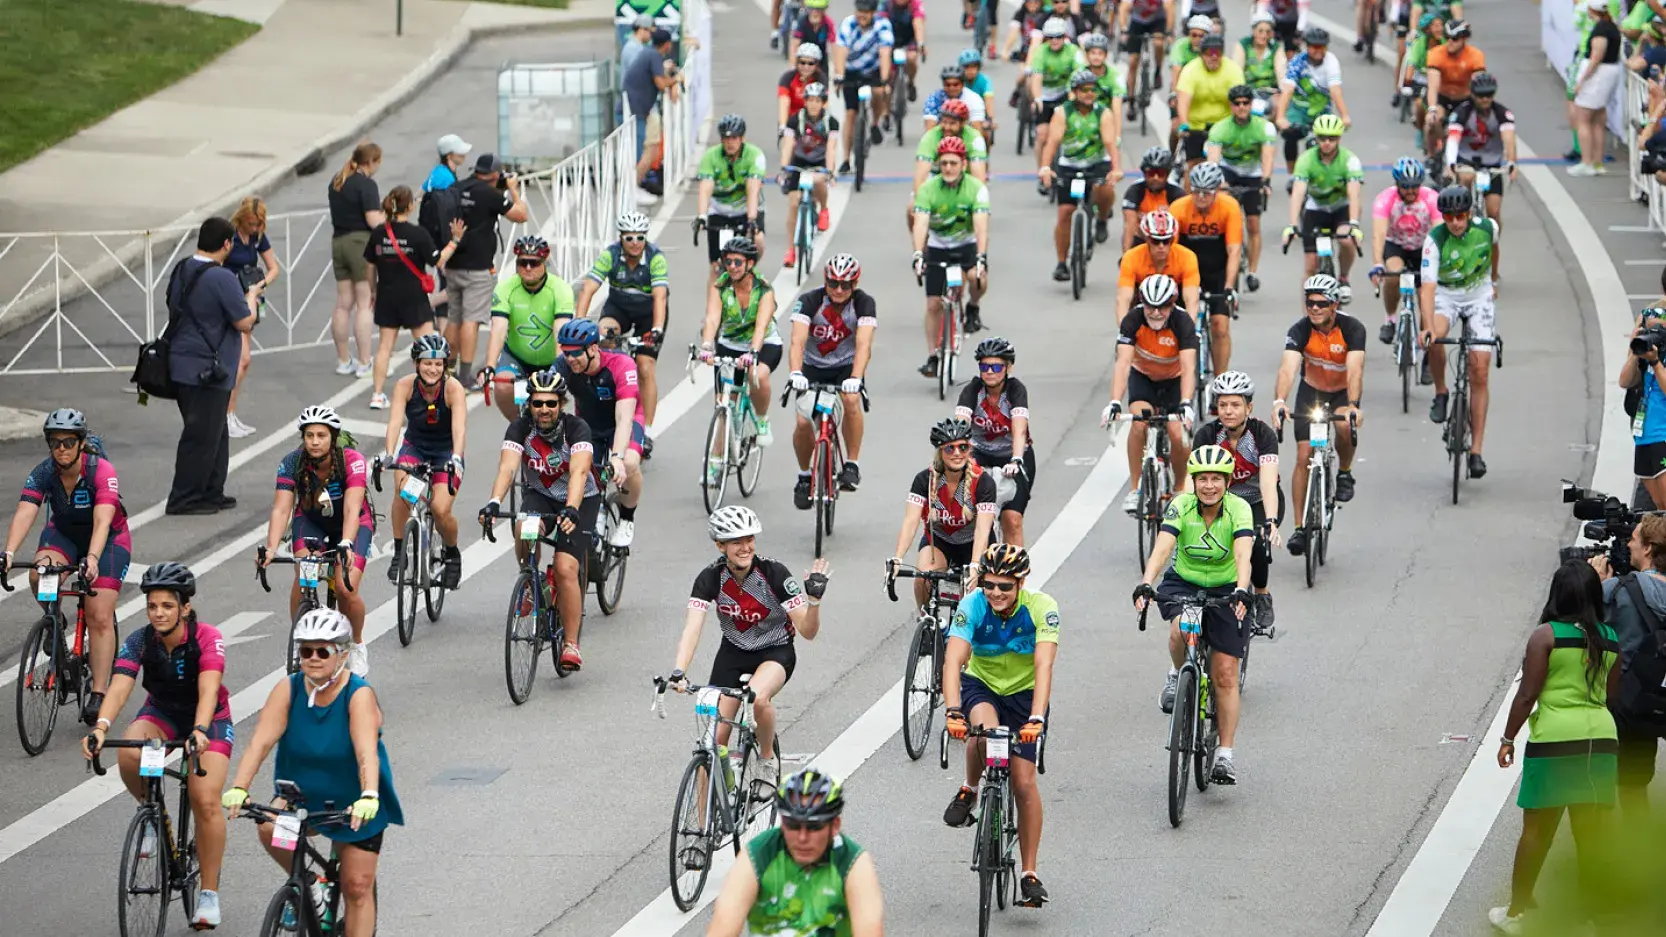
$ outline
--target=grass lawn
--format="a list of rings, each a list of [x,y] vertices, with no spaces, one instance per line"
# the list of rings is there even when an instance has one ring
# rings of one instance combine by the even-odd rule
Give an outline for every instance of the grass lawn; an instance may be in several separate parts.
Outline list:
[[[260,29],[256,24],[191,12],[179,7],[128,0],[0,0],[0,128],[0,171],[4,171],[115,112],[187,76]]]

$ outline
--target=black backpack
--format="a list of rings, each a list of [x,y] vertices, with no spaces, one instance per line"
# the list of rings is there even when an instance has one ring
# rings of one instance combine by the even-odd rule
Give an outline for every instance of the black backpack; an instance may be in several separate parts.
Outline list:
[[[1634,572],[1620,579],[1638,613],[1639,620],[1645,631],[1644,641],[1622,673],[1617,711],[1631,724],[1666,735],[1666,671],[1666,630],[1644,596]]]
[[[454,182],[452,186],[431,191],[424,194],[418,210],[418,224],[430,237],[436,245],[444,245],[451,240],[450,226],[452,220],[459,216],[460,200],[457,188],[459,184]]]

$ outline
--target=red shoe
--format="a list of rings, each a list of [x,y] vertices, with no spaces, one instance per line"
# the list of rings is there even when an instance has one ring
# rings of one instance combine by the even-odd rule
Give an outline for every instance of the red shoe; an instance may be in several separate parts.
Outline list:
[[[822,208],[818,210],[817,223],[817,230],[824,233],[828,228],[830,220],[830,214],[827,208]]]
[[[988,47],[987,53],[985,57],[985,61],[992,61],[998,59],[998,51],[995,43],[991,42]]]
[[[582,668],[583,662],[578,646],[569,642],[565,644],[560,655],[560,662],[563,668],[569,671],[578,671]]]
[[[784,255],[783,266],[789,268],[793,267],[796,262],[796,249],[790,246]]]

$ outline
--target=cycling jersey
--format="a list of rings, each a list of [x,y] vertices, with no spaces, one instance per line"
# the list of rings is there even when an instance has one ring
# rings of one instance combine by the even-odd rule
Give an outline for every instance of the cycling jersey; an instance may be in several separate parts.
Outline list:
[[[956,416],[971,422],[973,426],[972,444],[977,453],[1005,463],[1012,457],[1014,445],[1012,421],[1017,418],[1029,419],[1027,388],[1018,378],[1008,377],[998,395],[991,397],[982,380],[970,382],[963,387],[956,404]]]
[[[983,122],[987,116],[985,103],[981,95],[963,84],[962,89],[956,99],[965,104],[969,112],[969,121]],[[942,106],[950,99],[944,90],[938,88],[927,97],[922,107],[922,119],[939,119]]]
[[[1170,247],[1166,265],[1161,269],[1156,268],[1151,258],[1149,245],[1141,243],[1136,245],[1124,254],[1119,267],[1119,287],[1135,287],[1147,277],[1159,273],[1172,277],[1182,289],[1200,286],[1200,275],[1196,254],[1184,246],[1175,244]]]
[[[1242,66],[1244,73],[1245,83],[1256,89],[1277,88],[1279,83],[1276,65],[1278,47],[1276,41],[1270,42],[1264,54],[1257,58],[1252,37],[1245,36],[1239,40],[1245,60]]]
[[[1307,3],[1302,0],[1268,0],[1265,6],[1267,11],[1274,17],[1275,21],[1287,23],[1301,19]]]
[[[1243,240],[1243,215],[1238,201],[1225,191],[1218,191],[1207,213],[1199,212],[1194,196],[1186,196],[1175,203],[1171,211],[1178,224],[1180,244],[1197,254],[1199,265],[1223,272],[1230,252],[1237,251]]]
[[[926,16],[922,0],[904,0],[904,3],[883,3],[877,13],[877,17],[882,17],[889,21],[892,28],[894,48],[908,48],[914,46],[918,41],[914,28],[914,18],[924,20]]]
[[[758,937],[850,937],[851,931],[844,891],[845,880],[863,848],[842,834],[834,836],[828,854],[821,862],[809,867],[800,866],[786,849],[782,828],[772,827],[752,839],[747,845],[748,855],[758,880],[757,894],[747,918],[749,932]]]
[[[600,354],[600,367],[595,374],[581,374],[573,370],[570,358],[563,356],[556,364],[557,371],[566,381],[579,418],[589,427],[592,439],[598,441],[602,450],[610,449],[617,424],[614,407],[619,400],[636,400],[633,422],[640,424],[643,418],[637,370],[631,357],[620,353],[602,350]]]
[[[81,474],[73,490],[66,491],[61,483],[56,463],[49,457],[37,465],[27,476],[20,495],[20,501],[36,505],[46,504],[48,508],[47,526],[56,529],[74,542],[84,554],[87,549],[94,529],[94,508],[103,505],[113,505],[116,511],[109,528],[108,542],[130,548],[130,536],[127,516],[119,495],[119,484],[115,467],[109,460],[91,452],[83,451],[81,458]]]
[[[426,387],[420,376],[413,375],[413,381],[405,409],[404,441],[422,453],[451,453],[453,444],[453,412],[446,395],[449,378],[444,378],[432,388]]]
[[[791,313],[791,322],[805,324],[809,330],[803,349],[803,366],[821,369],[845,368],[853,364],[856,352],[856,333],[859,328],[877,328],[876,305],[871,295],[860,289],[853,290],[850,299],[839,309],[827,297],[825,287],[819,287],[797,297]]]
[[[1333,159],[1327,161],[1322,158],[1318,146],[1305,150],[1297,160],[1293,173],[1296,179],[1304,180],[1307,185],[1307,196],[1303,207],[1308,210],[1325,210],[1343,207],[1348,204],[1348,183],[1363,182],[1363,169],[1360,160],[1346,148],[1339,146]]]
[[[1079,49],[1068,40],[1058,51],[1054,51],[1050,44],[1043,41],[1032,51],[1030,71],[1041,76],[1041,99],[1045,102],[1059,101],[1068,94],[1070,77],[1077,68]]]
[[[972,78],[966,79],[966,88],[981,98],[991,93],[992,85],[989,77],[980,70],[979,74]]]
[[[1175,90],[1191,95],[1190,106],[1187,116],[1190,129],[1198,131],[1231,115],[1228,93],[1231,88],[1245,83],[1245,76],[1242,68],[1233,60],[1222,56],[1219,68],[1210,71],[1201,56],[1182,67]]]
[[[491,313],[493,317],[507,319],[503,348],[526,366],[536,370],[550,367],[556,359],[555,333],[558,319],[571,318],[574,314],[574,297],[571,287],[559,277],[549,274],[537,292],[529,292],[519,276],[512,276],[498,282],[494,289]]]
[[[1227,586],[1238,582],[1234,545],[1238,538],[1253,537],[1253,512],[1247,501],[1230,492],[1224,493],[1214,522],[1206,522],[1196,495],[1190,491],[1174,495],[1164,513],[1160,529],[1176,537],[1172,571],[1186,582],[1200,588]]]
[[[824,14],[819,25],[812,25],[809,18],[809,10],[800,15],[794,26],[793,35],[800,43],[800,47],[805,43],[818,47],[823,54],[823,62],[831,62],[830,51],[832,43],[832,22]]]
[[[1485,111],[1478,109],[1472,99],[1465,101],[1452,110],[1448,123],[1448,134],[1458,133],[1457,160],[1470,165],[1492,168],[1502,167],[1504,158],[1503,132],[1515,130],[1513,113],[1495,100]]]
[[[802,77],[796,67],[784,71],[778,82],[777,97],[786,98],[789,104],[788,113],[789,120],[804,109],[804,88],[811,83],[819,83],[827,86],[828,80],[824,72],[819,67],[808,80]]]
[[[795,165],[803,167],[816,166],[825,166],[828,143],[831,135],[840,132],[840,122],[830,111],[825,109],[820,119],[812,119],[807,111],[801,111],[790,117],[783,130],[783,135],[793,140],[792,160]]]
[[[291,451],[280,462],[276,479],[276,490],[293,492],[296,496],[293,513],[293,519],[303,519],[324,532],[333,540],[340,540],[344,532],[342,509],[347,491],[356,488],[365,494],[361,501],[358,518],[361,533],[374,527],[374,518],[367,487],[368,472],[366,459],[354,449],[342,447],[326,455],[320,466],[330,477],[320,477],[301,447]],[[311,473],[320,484],[309,485],[315,496],[303,498],[300,490],[303,473]],[[334,465],[338,457],[344,469],[340,477],[334,477]]]
[[[1413,71],[1413,79],[1426,79],[1426,68],[1429,40],[1429,36],[1421,33],[1408,44],[1406,60],[1407,64]]]
[[[855,14],[850,14],[839,24],[835,37],[836,44],[847,49],[846,66],[847,72],[864,74],[879,71],[881,55],[888,55],[890,50],[896,46],[892,23],[888,19],[876,15],[867,29],[861,29]]]
[[[1123,0],[1129,4],[1131,22],[1151,23],[1165,18],[1164,5],[1163,0]]]
[[[1444,223],[1438,224],[1431,229],[1423,247],[1421,274],[1423,282],[1435,282],[1437,290],[1468,294],[1490,290],[1491,257],[1497,238],[1497,224],[1490,219],[1471,220],[1462,236],[1453,235]]]
[[[989,196],[985,184],[968,174],[963,174],[959,181],[951,187],[939,174],[928,178],[920,187],[915,197],[914,213],[929,215],[928,247],[943,249],[965,246],[977,242],[973,220],[976,215],[989,213]]]
[[[608,302],[628,313],[637,314],[650,314],[653,306],[653,289],[669,287],[668,259],[656,245],[649,242],[635,266],[629,263],[620,243],[616,242],[603,251],[587,274],[587,278],[599,284],[606,283],[610,290]]]
[[[1167,183],[1155,190],[1150,189],[1143,180],[1134,183],[1125,191],[1122,203],[1122,209],[1136,212],[1142,220],[1145,215],[1160,208],[1168,208],[1186,194],[1183,188],[1172,183]]]
[[[1035,688],[1035,650],[1039,643],[1057,644],[1060,618],[1057,601],[1043,592],[1019,589],[1013,609],[1004,618],[994,611],[980,588],[962,598],[952,619],[949,636],[967,641],[973,649],[964,671],[999,696],[1010,696]]]
[[[719,344],[739,350],[750,350],[763,299],[774,291],[772,286],[761,277],[753,275],[748,302],[744,307],[740,304],[733,278],[725,271],[716,282],[721,308],[719,328],[717,339]],[[764,344],[780,344],[781,340],[772,320],[768,326]]]
[[[1058,162],[1062,167],[1083,168],[1106,162],[1109,158],[1101,129],[1101,120],[1107,109],[1104,103],[1097,101],[1085,111],[1077,104],[1066,104],[1057,111],[1065,116],[1065,125],[1058,151]]]
[[[225,672],[224,641],[220,630],[206,623],[182,621],[179,627],[186,628],[184,640],[170,653],[149,623],[129,634],[122,644],[114,663],[114,674],[138,680],[148,695],[144,707],[155,708],[177,725],[190,726],[197,722],[198,678],[202,672]],[[218,691],[212,720],[230,719],[229,693],[223,682]]]
[[[559,416],[549,439],[539,433],[531,416],[524,413],[508,425],[500,449],[520,454],[520,478],[524,486],[561,504],[566,503],[571,460],[575,453],[590,453],[594,461],[595,453],[590,426],[582,418],[564,411]],[[583,497],[600,494],[593,473],[586,473]]]
[[[1234,464],[1229,491],[1252,505],[1262,501],[1259,479],[1261,466],[1278,466],[1278,441],[1276,432],[1265,422],[1252,417],[1247,419],[1242,434],[1236,443],[1232,442],[1228,430],[1218,418],[1199,428],[1193,440],[1192,449],[1207,445],[1217,445],[1225,449],[1233,456]]]
[[[932,469],[921,470],[913,481],[906,503],[921,511],[927,522],[927,539],[955,545],[970,545],[975,538],[975,515],[996,515],[998,505],[997,487],[993,477],[974,462],[968,461],[962,483],[951,488],[945,476]]]
[[[700,181],[713,180],[713,187],[710,205],[713,214],[744,215],[746,211],[748,179],[764,179],[766,171],[766,159],[762,149],[750,143],[744,143],[734,160],[726,157],[721,143],[708,149],[699,162],[697,177]]]
[[[1342,86],[1341,70],[1338,56],[1327,53],[1322,63],[1314,64],[1305,51],[1290,57],[1283,80],[1279,83],[1282,90],[1294,89],[1285,115],[1294,122],[1305,123],[1329,110],[1331,106],[1330,88]],[[1300,122],[1288,113],[1293,110],[1304,116]]]
[[[922,136],[916,150],[916,160],[934,164],[931,172],[936,173],[936,156],[938,147],[944,134],[942,126],[938,124],[926,131]],[[966,145],[969,159],[973,162],[983,162],[987,160],[987,149],[983,135],[965,124],[958,135]]]
[[[1200,49],[1194,47],[1188,36],[1184,41],[1171,42],[1166,58],[1168,66],[1181,68],[1200,57],[1201,53]]]
[[[1415,200],[1408,205],[1400,195],[1397,187],[1391,186],[1377,195],[1371,211],[1376,224],[1386,225],[1386,242],[1408,250],[1420,252],[1428,232],[1441,218],[1436,190],[1422,185]]]
[[[785,564],[757,555],[745,576],[737,579],[721,556],[701,571],[694,581],[687,608],[702,612],[715,606],[724,642],[743,650],[755,650],[792,643],[795,633],[789,614],[807,603],[802,585]]]
[[[1199,351],[1200,346],[1194,319],[1176,306],[1161,329],[1153,329],[1148,322],[1143,309],[1132,309],[1119,324],[1117,344],[1131,346],[1133,350],[1132,366],[1135,371],[1155,381],[1177,380],[1181,373],[1180,353],[1185,350]]]
[[[1096,85],[1099,103],[1108,104],[1113,99],[1127,98],[1125,78],[1121,70],[1107,65],[1103,67],[1103,73],[1095,72],[1097,79]],[[1089,66],[1089,72],[1094,70]]]
[[[1265,145],[1276,143],[1278,138],[1275,126],[1264,118],[1253,114],[1242,125],[1234,118],[1219,120],[1211,126],[1207,142],[1221,147],[1221,165],[1241,176],[1260,178],[1262,171],[1262,156]]]
[[[1316,390],[1327,393],[1347,391],[1347,356],[1354,351],[1364,352],[1366,346],[1366,328],[1354,316],[1338,311],[1329,330],[1320,330],[1305,316],[1296,322],[1287,333],[1285,348],[1300,353],[1303,360],[1303,379]]]
[[[1449,52],[1449,43],[1427,50],[1426,69],[1436,70],[1439,74],[1440,82],[1438,91],[1439,95],[1452,100],[1468,98],[1470,79],[1475,72],[1486,70],[1485,55],[1479,48],[1467,43],[1461,52],[1454,54]]]

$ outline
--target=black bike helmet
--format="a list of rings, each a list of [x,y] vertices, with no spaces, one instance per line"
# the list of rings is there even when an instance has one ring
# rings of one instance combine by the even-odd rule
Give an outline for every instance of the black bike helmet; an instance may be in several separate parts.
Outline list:
[[[822,773],[813,768],[805,768],[785,780],[777,792],[776,801],[778,812],[783,819],[800,823],[826,823],[840,816],[844,805],[841,782],[833,776]]]
[[[1452,185],[1440,190],[1437,199],[1437,208],[1443,215],[1452,214],[1467,214],[1473,208],[1473,198],[1469,189],[1458,185]]]
[[[930,432],[930,440],[933,448],[939,448],[951,442],[971,439],[972,425],[969,421],[951,417],[942,420],[933,426]]]
[[[185,565],[170,560],[149,566],[142,575],[140,583],[141,592],[148,594],[152,590],[164,589],[174,591],[182,600],[188,600],[194,595],[196,584],[195,576]]]
[[[1231,87],[1228,92],[1228,98],[1229,102],[1233,102],[1243,100],[1248,100],[1253,101],[1255,94],[1253,86],[1245,84],[1239,84]]]
[[[1161,146],[1153,146],[1145,151],[1140,162],[1140,168],[1142,172],[1161,169],[1165,171],[1172,170],[1174,161],[1171,151]]]
[[[1009,364],[1015,362],[1016,352],[1014,346],[1004,338],[995,335],[982,341],[975,347],[974,358],[980,360],[986,358],[1001,358]]]
[[[1030,573],[1031,565],[1029,554],[1023,547],[1005,543],[997,543],[989,546],[983,555],[981,567],[983,573],[1022,579]]]
[[[1329,47],[1331,37],[1327,30],[1317,26],[1309,27],[1302,35],[1303,42],[1308,45],[1317,45]]]
[[[746,130],[746,121],[740,114],[730,113],[724,115],[718,122],[717,128],[720,138],[744,137]]]
[[[1470,81],[1470,94],[1478,96],[1492,96],[1496,94],[1498,87],[1497,77],[1486,71],[1481,71],[1473,74]]]
[[[754,262],[758,261],[759,255],[755,242],[751,238],[737,236],[731,238],[723,244],[720,255],[738,254]]]
[[[1209,33],[1200,41],[1199,51],[1220,50],[1224,50],[1225,46],[1224,37],[1218,33]]]
[[[963,67],[957,63],[951,63],[940,69],[940,81],[956,80],[964,83],[965,75]]]

